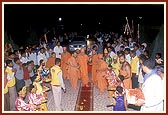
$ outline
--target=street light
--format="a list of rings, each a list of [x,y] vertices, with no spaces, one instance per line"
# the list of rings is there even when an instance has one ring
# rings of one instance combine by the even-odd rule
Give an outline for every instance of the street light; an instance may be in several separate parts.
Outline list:
[[[81,26],[83,25],[82,23]]]
[[[99,26],[101,24],[99,21]]]
[[[60,16],[59,21],[62,21],[62,18]]]

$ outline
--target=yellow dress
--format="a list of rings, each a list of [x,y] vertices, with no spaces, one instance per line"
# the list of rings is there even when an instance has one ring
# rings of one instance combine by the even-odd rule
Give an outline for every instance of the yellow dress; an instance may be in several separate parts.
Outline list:
[[[36,94],[42,94],[43,96],[43,90],[41,84],[38,82],[34,82],[33,85],[35,85],[37,88]],[[42,103],[40,106],[40,111],[48,111],[48,109],[46,103]]]

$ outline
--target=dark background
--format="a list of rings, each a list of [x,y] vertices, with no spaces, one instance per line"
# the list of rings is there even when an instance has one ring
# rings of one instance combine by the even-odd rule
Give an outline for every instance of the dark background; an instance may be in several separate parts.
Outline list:
[[[15,42],[16,41],[22,39],[19,43],[25,43],[21,41],[25,41],[30,31],[36,31],[39,38],[41,36],[41,32],[46,28],[50,31],[53,27],[55,28],[57,27],[59,23],[58,18],[60,17],[62,18],[62,22],[60,23],[64,25],[64,31],[79,31],[81,28],[81,23],[83,24],[82,27],[84,29],[88,31],[86,32],[92,32],[97,30],[100,29],[103,31],[109,31],[120,32],[122,25],[126,23],[125,17],[127,16],[130,24],[131,24],[131,20],[134,20],[135,28],[138,28],[135,26],[139,23],[144,26],[160,26],[163,24],[164,20],[164,5],[154,5],[156,4],[144,5],[134,4],[130,5],[124,4],[125,5],[103,4],[75,4],[77,5],[72,4],[68,5],[69,4],[42,4],[44,5],[36,4],[32,5],[24,4],[26,5],[20,4],[22,5],[12,4],[8,4],[4,5],[4,28],[7,33],[11,35]],[[140,20],[139,17],[143,17]],[[97,23],[101,23],[100,25]]]

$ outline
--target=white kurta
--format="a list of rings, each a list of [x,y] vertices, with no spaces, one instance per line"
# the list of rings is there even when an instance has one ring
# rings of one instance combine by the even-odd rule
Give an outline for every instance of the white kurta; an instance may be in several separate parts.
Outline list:
[[[46,53],[39,53],[37,57],[38,65],[40,65],[40,60],[42,59],[46,62],[47,62],[47,58],[45,54]]]
[[[126,62],[127,61],[130,65],[131,63],[131,59],[130,54],[126,54],[128,55],[125,54]]]
[[[63,53],[63,49],[61,45],[60,47],[57,46],[54,47],[54,51],[56,54],[56,58],[60,58],[61,60],[61,54]]]
[[[147,78],[142,87],[142,90],[144,94],[145,98],[145,104],[141,107],[141,111],[145,111],[152,112],[156,111],[161,112],[163,111],[163,91],[162,87],[163,89],[162,81],[160,77],[161,76],[159,76],[155,74],[152,75],[148,78]]]
[[[36,66],[37,64],[37,54],[35,53],[30,53],[29,55],[29,59],[33,61]]]
[[[144,81],[144,80],[142,72],[142,66],[139,70],[138,68],[139,72],[138,80],[139,84],[140,82],[139,87],[141,87],[141,85]]]
[[[28,63],[26,62],[31,61],[26,57],[21,57],[20,61],[23,63]]]

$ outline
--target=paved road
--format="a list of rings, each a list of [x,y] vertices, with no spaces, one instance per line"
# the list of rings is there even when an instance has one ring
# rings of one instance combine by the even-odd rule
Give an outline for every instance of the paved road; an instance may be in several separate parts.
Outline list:
[[[62,103],[61,101],[62,109],[65,111],[74,111],[75,107],[78,94],[80,84],[80,80],[78,80],[78,85],[77,90],[74,90],[71,86],[70,82],[67,80],[64,81],[66,88],[66,93],[63,93],[62,91]],[[48,91],[50,92],[47,92],[48,96],[48,100],[49,99],[47,103],[48,109],[50,111],[55,111],[54,106],[55,106],[54,103],[52,91]]]
[[[63,93],[62,91],[62,107],[63,111],[71,111],[71,112],[75,110],[75,107],[77,99],[79,88],[81,81],[82,80],[78,80],[78,85],[77,90],[74,90],[71,86],[70,82],[68,80],[64,80],[66,87],[67,90],[66,93]],[[106,91],[102,94],[99,93],[99,89],[95,86],[94,85],[93,92],[93,111],[107,111],[111,112],[112,111],[112,107],[106,107],[106,105],[110,104],[112,101],[112,99],[110,99],[106,96],[108,96],[108,92]],[[48,100],[49,99],[47,103],[48,109],[50,111],[55,111],[54,106],[55,106],[54,104],[52,91],[48,91],[50,92],[47,92],[48,96]],[[135,110],[129,109],[129,111],[133,111]]]

